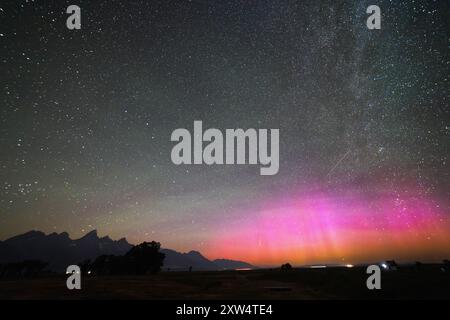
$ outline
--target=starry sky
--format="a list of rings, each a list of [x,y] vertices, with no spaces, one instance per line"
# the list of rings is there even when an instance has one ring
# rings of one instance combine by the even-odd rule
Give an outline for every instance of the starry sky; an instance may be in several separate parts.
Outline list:
[[[115,239],[126,237],[132,244],[151,239],[162,242],[162,246],[182,251],[199,250],[209,258],[242,259],[255,264],[338,262],[354,263],[378,259],[417,260],[438,260],[450,257],[449,107],[450,93],[450,5],[448,1],[297,1],[290,0],[208,1],[197,0],[105,1],[6,1],[0,7],[0,240],[33,229],[49,232],[68,232],[74,239],[94,229]],[[280,130],[280,169],[276,176],[261,176],[257,165],[174,165],[170,160],[172,131],[178,128],[193,130],[193,120],[202,120],[204,128],[276,128]],[[66,29],[66,8],[73,3],[81,7],[81,30]],[[374,3],[381,8],[381,30],[368,30],[366,8]]]

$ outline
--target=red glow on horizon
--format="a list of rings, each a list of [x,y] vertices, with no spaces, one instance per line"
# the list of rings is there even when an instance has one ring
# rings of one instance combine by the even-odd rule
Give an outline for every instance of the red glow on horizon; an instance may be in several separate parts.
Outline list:
[[[284,200],[272,201],[251,212],[242,212],[239,224],[223,224],[227,227],[217,232],[211,244],[205,252],[208,257],[215,258],[223,257],[250,262],[256,265],[278,265],[284,262],[295,264],[330,263],[358,263],[392,259],[400,261],[410,261],[421,260],[426,261],[439,260],[450,257],[450,221],[436,202],[412,192],[392,196],[385,193],[369,197],[356,192],[348,196],[317,193],[304,198],[288,197]]]

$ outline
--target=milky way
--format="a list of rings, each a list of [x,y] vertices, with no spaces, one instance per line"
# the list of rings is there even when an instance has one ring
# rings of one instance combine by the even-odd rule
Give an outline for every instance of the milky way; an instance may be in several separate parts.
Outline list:
[[[256,263],[276,264],[290,260],[294,263],[357,261],[376,259],[435,260],[450,256],[449,239],[449,112],[450,36],[449,1],[375,1],[382,11],[381,30],[368,30],[366,9],[373,1],[336,1],[326,4],[315,1],[113,1],[76,1],[81,9],[82,30],[67,30],[66,9],[73,1],[2,1],[0,8],[0,151],[0,240],[33,229],[49,232],[69,232],[73,239],[95,229],[114,238],[126,237],[130,241],[158,240],[165,247],[181,250],[198,250],[210,257],[241,258]],[[191,127],[196,119],[209,128],[275,128],[280,130],[280,162],[278,175],[261,177],[256,166],[175,165],[170,161],[171,135],[174,129]]]

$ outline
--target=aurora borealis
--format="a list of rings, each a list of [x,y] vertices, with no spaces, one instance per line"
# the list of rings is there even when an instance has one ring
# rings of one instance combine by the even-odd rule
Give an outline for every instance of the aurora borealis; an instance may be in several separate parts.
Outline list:
[[[198,250],[209,258],[240,259],[258,265],[334,263],[355,263],[394,259],[400,261],[435,261],[450,258],[449,75],[450,10],[448,1],[337,1],[331,2],[279,0],[223,1],[182,0],[122,1],[75,1],[81,9],[81,30],[66,29],[66,9],[73,1],[5,1],[0,6],[0,240],[34,229],[46,232],[67,232],[75,239],[94,229],[115,239],[125,237],[132,243],[156,240],[164,247],[181,251]],[[195,121],[202,121],[205,128],[279,129],[279,171],[274,176],[260,176],[259,166],[237,165],[175,165],[171,160],[171,133],[178,128],[191,128]],[[381,30],[368,30],[366,8],[374,3],[381,7]]]
[[[274,202],[268,201],[254,209],[254,213],[245,223],[236,225],[230,229],[226,228],[218,233],[216,240],[211,247],[211,255],[224,254],[268,265],[273,265],[284,260],[295,261],[300,264],[352,264],[382,261],[389,257],[395,257],[398,261],[407,262],[415,261],[418,256],[427,261],[437,261],[448,254],[450,247],[450,237],[449,233],[450,221],[446,212],[437,202],[423,197],[417,192],[406,188],[405,192],[394,194],[385,190],[370,195],[351,190],[335,194],[324,192],[313,192],[301,195],[289,194]]]

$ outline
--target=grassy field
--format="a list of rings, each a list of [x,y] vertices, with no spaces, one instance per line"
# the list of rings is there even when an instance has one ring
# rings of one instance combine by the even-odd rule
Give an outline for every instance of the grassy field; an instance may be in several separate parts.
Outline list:
[[[382,273],[381,282],[382,289],[369,291],[366,287],[367,275],[364,268],[293,269],[288,271],[270,270],[203,272],[164,272],[156,275],[140,276],[95,277],[83,276],[81,290],[68,290],[65,283],[66,278],[62,276],[55,276],[44,278],[20,280],[0,280],[0,299],[437,299],[450,299],[450,271],[444,272],[436,265],[427,265],[420,268],[410,267]]]

